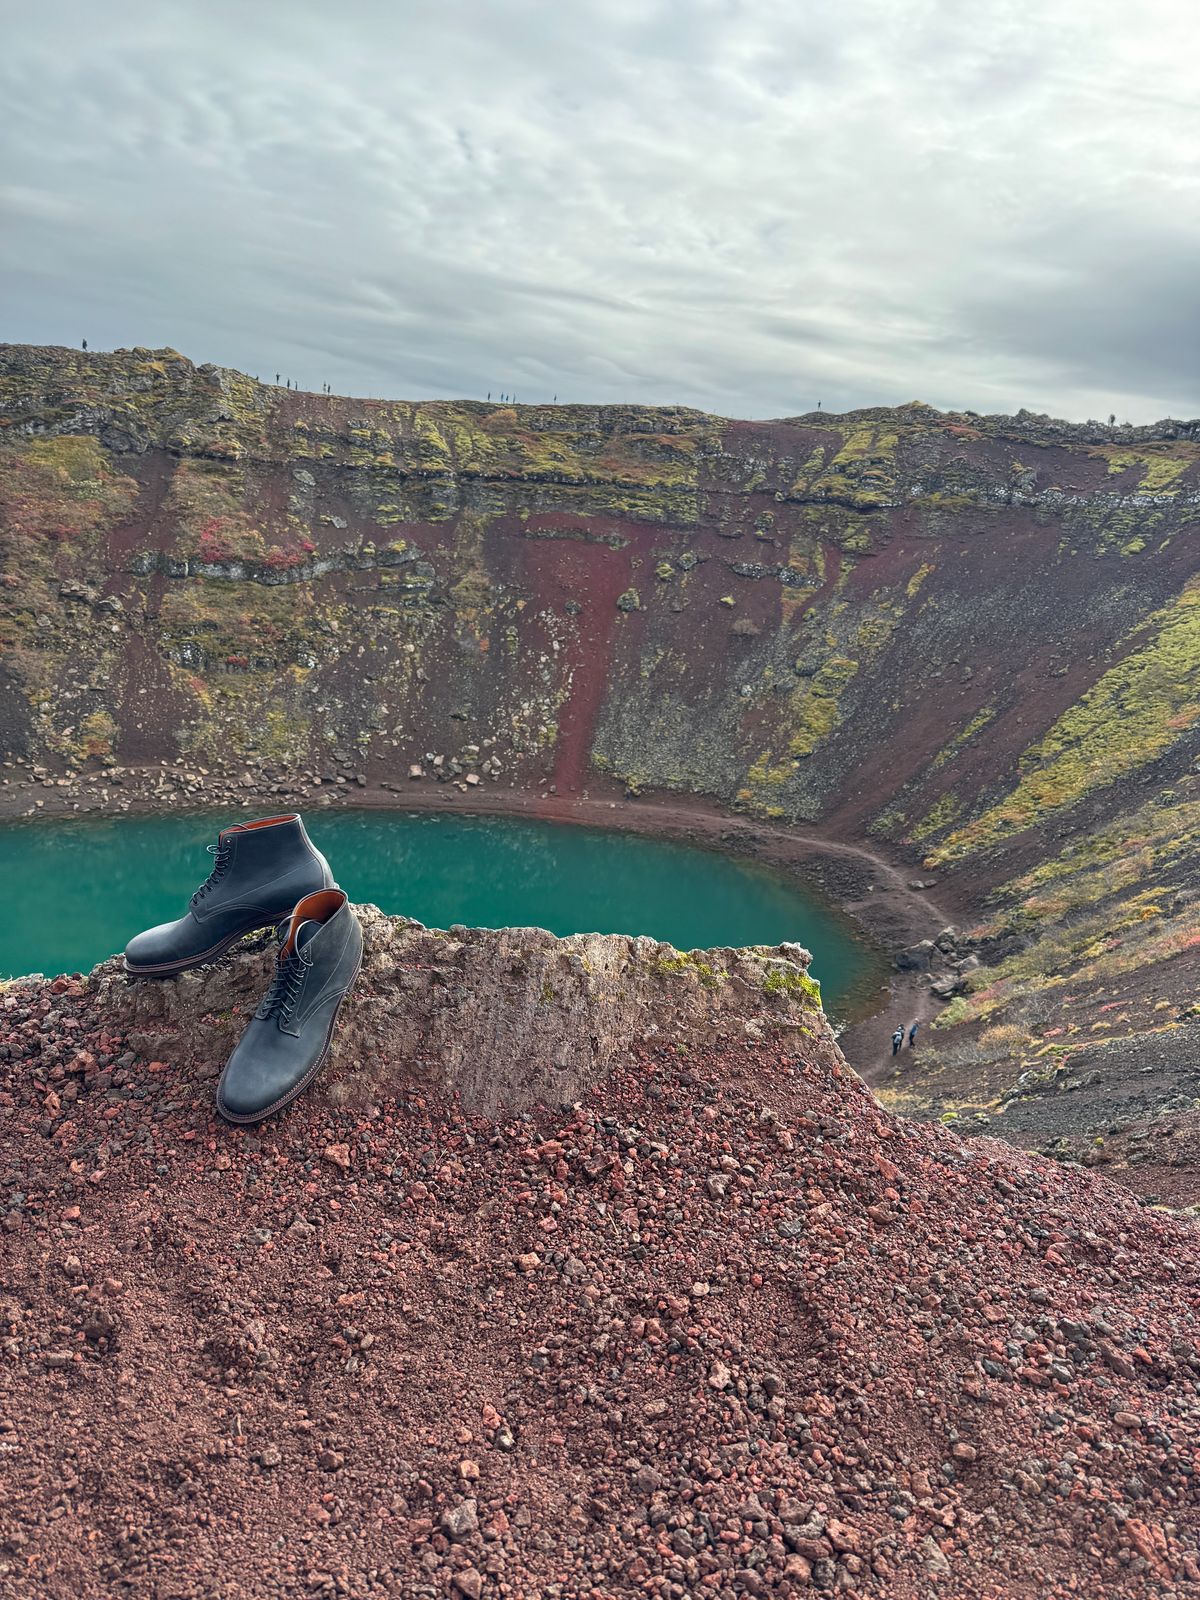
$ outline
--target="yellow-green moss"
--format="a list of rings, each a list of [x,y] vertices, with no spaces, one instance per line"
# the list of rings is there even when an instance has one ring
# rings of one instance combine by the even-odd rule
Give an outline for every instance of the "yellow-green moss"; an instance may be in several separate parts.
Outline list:
[[[971,1019],[970,1012],[964,997],[959,996],[951,1000],[946,1006],[934,1019],[931,1025],[935,1028],[946,1028],[958,1025]]]
[[[982,502],[974,496],[962,492],[935,491],[913,497],[909,503],[916,509],[923,512],[935,514],[955,514],[971,510],[988,509],[986,502]]]
[[[926,579],[934,569],[934,565],[930,563],[922,563],[909,579],[905,587],[906,597],[910,600],[914,598]]]
[[[962,803],[952,789],[943,794],[927,814],[910,829],[910,838],[921,841],[947,828],[962,811]]]
[[[659,978],[667,979],[689,973],[695,975],[705,988],[715,989],[725,974],[719,972],[693,952],[679,952],[670,957],[651,957],[646,963],[647,969]]]
[[[1039,864],[1021,877],[1005,884],[997,894],[1003,900],[1018,900],[1026,908],[1036,908],[1039,915],[1055,916],[1111,895],[1136,882],[1149,880],[1152,874],[1171,870],[1173,862],[1200,848],[1200,799],[1173,801],[1163,793],[1132,813],[1125,813],[1056,856]]]
[[[1155,758],[1200,723],[1200,580],[1193,580],[1173,603],[1152,614],[1127,637],[1136,647],[1109,671],[1021,758],[1022,778],[1010,796],[952,834],[927,859],[927,865],[936,866],[987,848],[1071,805],[1093,789],[1106,786]]]
[[[1174,441],[1161,445],[1145,445],[1138,449],[1106,446],[1098,447],[1092,452],[1106,460],[1108,474],[1113,475],[1132,469],[1140,469],[1141,475],[1137,484],[1137,492],[1143,494],[1175,494],[1178,490],[1183,474],[1200,461],[1200,447],[1189,441]]]
[[[794,692],[790,701],[790,728],[789,753],[795,759],[811,755],[833,730],[840,719],[839,696],[859,670],[859,663],[848,657],[837,655],[827,660],[807,682],[807,691],[803,688]]]
[[[112,470],[105,453],[95,439],[87,436],[64,435],[35,439],[28,444],[24,455],[31,465],[52,474],[62,483],[77,489],[85,489],[100,484]]]
[[[987,726],[994,720],[996,713],[995,706],[985,706],[960,729],[934,757],[930,764],[929,771],[937,771],[951,760]]]
[[[822,1002],[819,982],[808,974],[794,970],[778,967],[771,970],[764,979],[762,987],[765,995],[776,997],[802,996],[814,1006],[820,1009]]]
[[[836,498],[864,511],[894,504],[897,482],[896,452],[900,438],[896,432],[872,426],[853,428],[845,435],[840,448],[832,458],[815,463],[816,451],[805,465],[792,490],[793,495]],[[808,476],[810,465],[815,466],[815,474]]]
[[[1082,993],[1144,967],[1157,965],[1200,945],[1190,904],[1184,903],[1168,912],[1158,898],[1159,890],[1153,885],[1138,887],[1138,876],[1122,879],[1110,875],[1109,886],[1118,898],[1109,902],[1102,894],[1090,911],[1084,898],[1066,897],[1048,909],[1053,915],[1040,927],[1029,916],[1010,918],[1005,926],[1035,933],[1019,950],[996,966],[977,969],[966,978],[967,989],[941,1013],[935,1025],[946,1030],[1006,1013],[1028,1032],[1035,1032],[1045,1014],[1048,993],[1068,986]],[[1064,1014],[1067,1036],[1108,1026],[1107,1019],[1084,1012]],[[1035,1053],[1039,1056],[1063,1050],[1064,1044],[1051,1038]]]

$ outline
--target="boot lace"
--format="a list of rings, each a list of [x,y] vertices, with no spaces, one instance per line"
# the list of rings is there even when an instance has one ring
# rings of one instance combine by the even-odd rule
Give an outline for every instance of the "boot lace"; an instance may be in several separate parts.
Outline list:
[[[299,995],[308,964],[298,951],[293,950],[289,955],[280,955],[271,985],[259,1008],[257,1015],[262,1020],[278,1014],[284,1022],[290,1019]]]
[[[213,868],[208,878],[194,893],[191,898],[191,904],[196,905],[221,882],[230,864],[232,853],[231,845],[222,839],[215,844],[211,844],[206,847],[209,853],[215,857]]]

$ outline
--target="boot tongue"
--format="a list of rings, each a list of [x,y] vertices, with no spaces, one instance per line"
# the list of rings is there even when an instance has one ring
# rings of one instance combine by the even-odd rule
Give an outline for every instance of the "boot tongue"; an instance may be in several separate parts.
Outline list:
[[[306,920],[300,924],[296,931],[292,948],[301,948],[319,931],[323,924],[314,920]]]

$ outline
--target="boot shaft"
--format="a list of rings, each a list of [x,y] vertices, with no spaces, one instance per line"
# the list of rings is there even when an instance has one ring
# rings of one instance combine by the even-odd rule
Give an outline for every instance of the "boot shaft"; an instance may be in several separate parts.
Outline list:
[[[331,884],[333,880],[327,861],[312,843],[300,815],[293,813],[243,824],[237,824],[221,832],[218,842],[231,848],[233,864],[240,872],[269,874],[283,869],[297,859],[313,858],[320,863]]]
[[[174,922],[163,924],[135,936],[125,948],[126,970],[138,976],[167,977],[217,959],[239,938],[257,928],[277,924],[307,895],[333,888],[334,878],[326,858],[314,847],[299,816],[293,813],[235,825],[219,833],[217,843],[208,847],[216,859],[210,876],[191,896],[186,913]]]
[[[218,839],[216,881],[197,892],[190,909],[198,921],[206,921],[243,907],[261,906],[273,908],[294,905],[299,898],[318,889],[332,887],[334,880],[328,862],[312,843],[298,814],[291,814],[223,829]]]

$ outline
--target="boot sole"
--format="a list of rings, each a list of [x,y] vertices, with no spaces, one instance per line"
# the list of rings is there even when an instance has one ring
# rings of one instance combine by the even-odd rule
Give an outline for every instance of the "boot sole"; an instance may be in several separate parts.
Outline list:
[[[202,953],[175,962],[147,965],[133,965],[126,959],[124,963],[125,970],[130,976],[164,977],[174,976],[215,961],[242,938],[272,924],[268,922],[255,924],[241,929]]]
[[[234,1114],[222,1106],[219,1084],[216,1099],[216,1109],[225,1120],[236,1125],[252,1125],[287,1107],[306,1089],[325,1063],[331,1048],[333,1034],[340,1012],[361,972],[361,958],[346,990],[332,1013],[323,1048],[313,1065],[295,1086],[286,1094],[259,1111],[249,1114]]]

